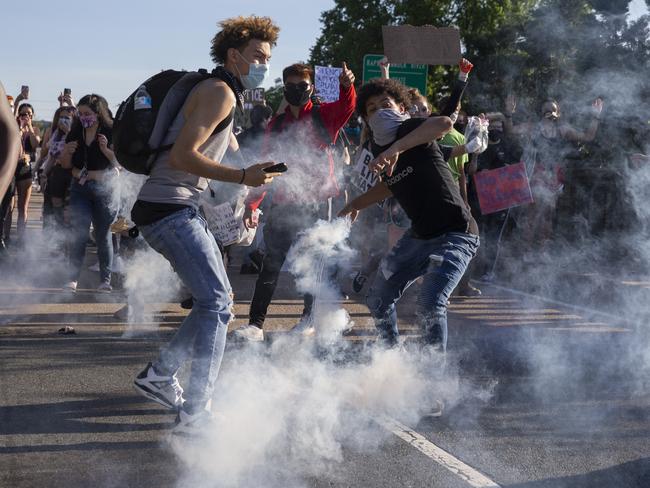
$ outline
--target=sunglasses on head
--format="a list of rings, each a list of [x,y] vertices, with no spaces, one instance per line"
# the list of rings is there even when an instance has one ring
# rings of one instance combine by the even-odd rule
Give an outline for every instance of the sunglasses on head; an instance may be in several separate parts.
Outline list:
[[[290,89],[298,89],[302,91],[306,91],[310,87],[310,83],[306,82],[302,82],[298,83],[285,83],[285,88]]]

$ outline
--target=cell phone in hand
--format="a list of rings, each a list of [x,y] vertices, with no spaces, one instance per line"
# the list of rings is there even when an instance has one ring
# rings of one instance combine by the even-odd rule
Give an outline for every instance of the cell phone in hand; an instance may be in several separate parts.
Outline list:
[[[64,96],[68,96],[71,95],[71,89],[69,88],[64,88],[64,91],[63,92]]]
[[[21,94],[22,94],[24,99],[27,99],[29,94],[29,86],[25,85],[24,84],[21,88]]]
[[[288,167],[285,162],[281,162],[274,165],[268,167],[263,170],[264,172],[269,173],[283,173],[287,171]]]

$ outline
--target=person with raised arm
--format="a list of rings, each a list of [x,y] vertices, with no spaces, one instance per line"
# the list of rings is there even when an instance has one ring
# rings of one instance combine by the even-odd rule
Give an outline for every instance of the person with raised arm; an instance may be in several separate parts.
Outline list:
[[[382,261],[366,300],[382,343],[389,347],[397,345],[399,335],[395,305],[408,287],[423,276],[423,282],[417,304],[417,321],[425,344],[438,351],[445,351],[447,344],[447,301],[479,246],[478,230],[437,141],[452,129],[449,108],[443,110],[443,115],[426,118],[409,118],[410,98],[406,87],[397,81],[381,79],[370,81],[359,90],[357,110],[368,124],[373,135],[372,152],[378,155],[370,165],[372,169],[380,173],[380,182],[347,205],[339,214],[355,220],[360,211],[391,196],[395,198],[411,221],[411,227]],[[450,110],[454,109],[458,102],[452,102]]]

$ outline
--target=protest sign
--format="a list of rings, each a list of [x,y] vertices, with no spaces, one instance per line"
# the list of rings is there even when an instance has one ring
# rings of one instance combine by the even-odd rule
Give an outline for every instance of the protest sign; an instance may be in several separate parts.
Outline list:
[[[264,101],[265,88],[256,88],[254,89],[248,89],[243,91],[244,101],[244,110],[251,110],[254,105],[263,104],[265,100]]]
[[[478,171],[474,176],[474,181],[481,211],[483,215],[494,213],[503,210],[525,204],[533,203],[533,199],[524,163],[518,163],[491,170]]]
[[[255,105],[260,105],[265,103],[265,88],[254,88],[256,89],[244,90],[243,92],[244,102],[242,111],[237,110],[235,114],[235,125],[242,127],[251,127],[250,114]]]
[[[323,102],[333,102],[339,100],[339,77],[342,71],[342,68],[315,66],[315,82],[316,94],[320,97]]]
[[[238,242],[240,238],[240,225],[241,219],[236,219],[230,203],[227,202],[216,206],[206,205],[202,207],[210,230],[214,235],[217,241],[224,246]]]
[[[369,170],[368,165],[374,158],[373,154],[366,149],[363,149],[360,154],[355,165],[355,169],[353,179],[353,184],[363,193],[374,186],[379,180],[379,176],[375,173]]]
[[[404,25],[400,26],[382,26],[384,52],[390,63],[404,63],[438,65],[456,65],[461,58],[460,33],[458,29],[449,27],[441,28],[430,26],[419,26]]]

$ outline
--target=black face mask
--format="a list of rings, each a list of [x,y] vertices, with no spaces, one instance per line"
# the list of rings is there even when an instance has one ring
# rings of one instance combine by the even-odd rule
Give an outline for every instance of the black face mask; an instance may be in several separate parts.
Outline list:
[[[284,87],[284,95],[288,103],[293,106],[303,106],[309,101],[311,92],[311,88],[303,89],[297,86]]]
[[[490,143],[497,143],[501,141],[503,136],[503,131],[499,130],[489,130],[488,133],[488,139]]]

